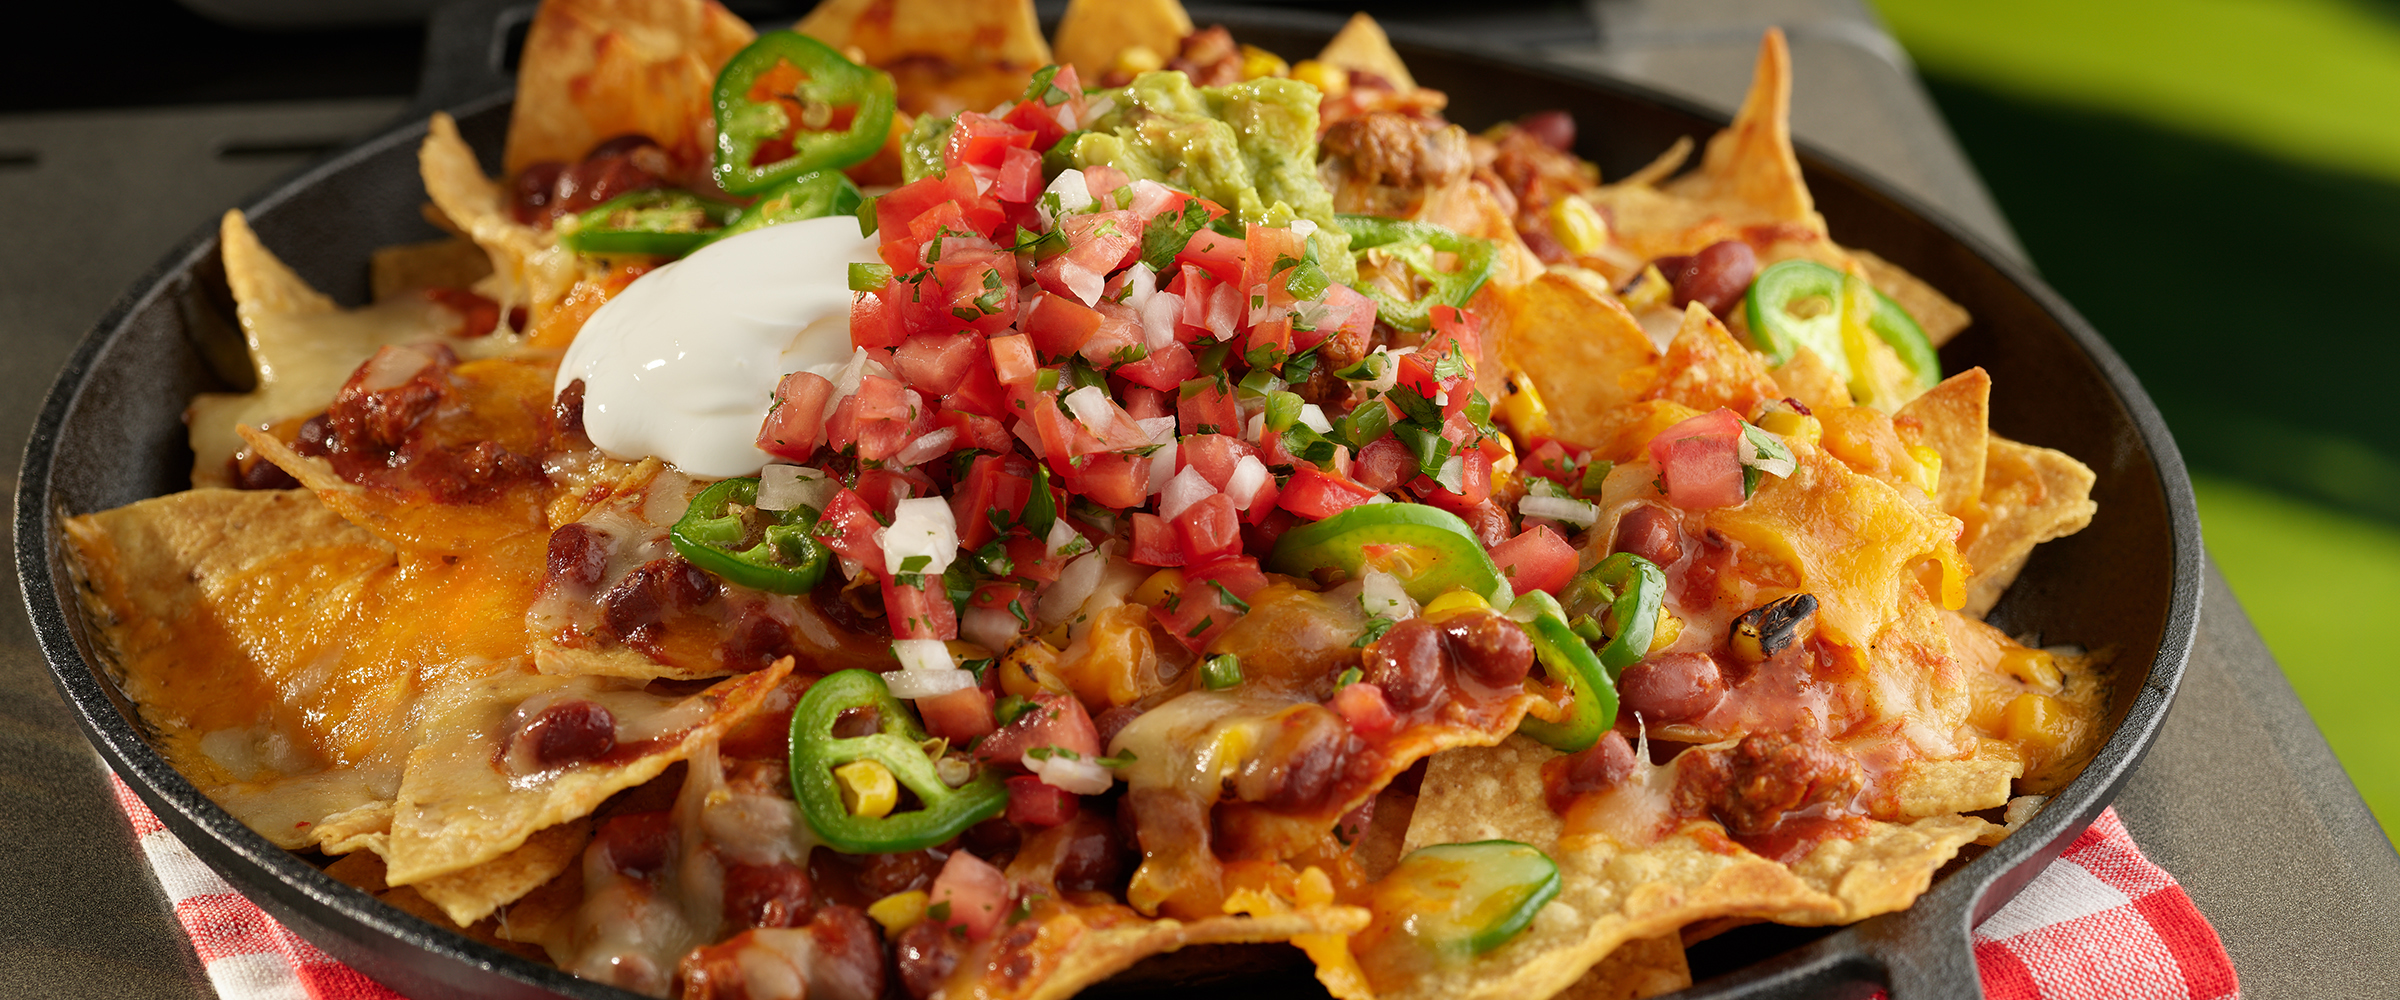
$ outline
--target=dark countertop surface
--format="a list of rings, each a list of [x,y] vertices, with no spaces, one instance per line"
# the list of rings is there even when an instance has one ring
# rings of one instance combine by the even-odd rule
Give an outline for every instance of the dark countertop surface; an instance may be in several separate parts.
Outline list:
[[[2138,843],[2182,884],[2224,938],[2249,998],[2393,996],[2400,985],[2400,862],[2224,582],[2211,567],[2191,670],[2156,747],[2128,784],[2117,809]],[[0,243],[0,448],[0,482],[12,495],[26,431],[59,364],[111,301],[177,241],[323,150],[386,125],[406,102],[394,98],[0,115],[0,229],[39,236]],[[13,849],[0,854],[0,996],[210,997],[212,988],[114,802],[107,774],[57,698],[10,578],[1,583],[12,611],[0,612],[0,835]],[[1728,108],[1740,97],[1760,29],[1775,22],[1791,33],[1795,57],[1797,133],[1938,206],[2005,248],[2016,244],[1899,52],[1858,0],[1593,0],[1587,11],[1549,6],[1471,24],[1429,15],[1428,26],[1469,30],[1567,64],[1613,72]]]

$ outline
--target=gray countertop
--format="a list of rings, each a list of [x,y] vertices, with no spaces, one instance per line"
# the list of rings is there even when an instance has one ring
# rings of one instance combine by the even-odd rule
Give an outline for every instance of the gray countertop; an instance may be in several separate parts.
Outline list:
[[[2211,568],[2190,673],[2156,748],[2128,784],[2117,808],[2136,840],[2184,886],[2224,939],[2250,998],[2391,996],[2400,986],[2400,862],[2224,582]],[[21,235],[0,250],[0,455],[17,455],[52,375],[106,305],[177,241],[320,151],[388,124],[403,101],[299,103],[0,117],[0,229]],[[24,616],[0,612],[0,836],[14,849],[0,853],[0,996],[208,997],[210,986],[113,800],[108,776],[56,695]],[[1562,63],[1612,72],[1723,107],[1738,101],[1761,28],[1781,23],[1794,41],[1798,134],[1944,209],[2003,248],[2017,243],[1925,96],[1904,56],[1857,0],[1594,0],[1585,13],[1554,8],[1478,21],[1486,35]],[[11,460],[0,471],[13,495],[17,469]],[[22,606],[8,578],[8,605]]]

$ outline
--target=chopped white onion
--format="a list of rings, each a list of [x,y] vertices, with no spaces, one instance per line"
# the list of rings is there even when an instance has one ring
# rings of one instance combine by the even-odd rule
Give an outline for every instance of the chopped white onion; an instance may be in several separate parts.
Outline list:
[[[1253,325],[1281,318],[1291,313],[1291,306],[1284,304],[1271,304],[1271,297],[1264,283],[1251,287],[1247,301],[1249,323]]]
[[[1379,569],[1368,568],[1363,575],[1360,602],[1363,612],[1370,617],[1381,617],[1394,622],[1417,616],[1418,607],[1395,575]]]
[[[1175,199],[1177,192],[1170,188],[1153,180],[1144,179],[1132,182],[1129,186],[1131,193],[1129,207],[1138,217],[1146,222],[1159,214]]]
[[[1265,417],[1262,404],[1260,412],[1250,415],[1245,425],[1243,439],[1254,443],[1262,442],[1265,429]]]
[[[1154,292],[1146,302],[1137,307],[1143,327],[1145,344],[1153,352],[1165,349],[1175,343],[1175,324],[1183,309],[1183,298],[1180,294],[1168,292]]]
[[[854,348],[854,352],[846,363],[830,374],[821,371],[817,373],[827,376],[834,386],[824,405],[824,416],[829,417],[842,399],[857,393],[866,375],[873,375],[890,378],[890,371],[872,358],[865,348]]]
[[[1108,768],[1085,758],[1069,758],[1060,754],[1053,754],[1043,758],[1036,758],[1029,752],[1021,761],[1026,768],[1039,776],[1043,782],[1074,794],[1083,795],[1097,795],[1107,792],[1114,783],[1114,775]]]
[[[1106,553],[1097,551],[1077,558],[1063,569],[1059,579],[1045,591],[1039,603],[1038,616],[1045,626],[1055,625],[1074,615],[1097,587],[1107,563]]]
[[[938,575],[946,571],[958,551],[959,540],[953,515],[947,501],[938,497],[903,499],[897,503],[891,525],[875,532],[885,557],[884,571],[892,574],[909,573]],[[926,560],[912,568],[907,565],[910,559],[921,556]]]
[[[1175,473],[1179,449],[1178,441],[1172,440],[1170,431],[1170,439],[1151,455],[1145,495],[1158,495],[1164,491]],[[1171,422],[1173,418],[1165,418]]]
[[[1045,190],[1045,194],[1057,195],[1059,212],[1063,214],[1081,212],[1090,208],[1094,201],[1082,172],[1075,169],[1068,169],[1060,173]],[[1055,224],[1056,220],[1044,202],[1048,200],[1037,198],[1038,211],[1045,224],[1046,228]]]
[[[1137,419],[1136,423],[1150,443],[1166,445],[1175,443],[1178,419],[1172,415]]]
[[[1529,494],[1519,499],[1518,508],[1520,514],[1530,517],[1544,517],[1586,529],[1596,522],[1598,516],[1596,507],[1593,503],[1577,499]]]
[[[1084,266],[1068,259],[1061,259],[1059,263],[1058,276],[1071,292],[1087,306],[1095,305],[1105,289],[1106,276],[1100,272]]]
[[[964,758],[954,755],[946,755],[935,761],[935,770],[938,778],[947,786],[953,788],[962,787],[975,776],[976,768],[971,762]]]
[[[990,608],[969,606],[960,617],[960,634],[963,639],[994,651],[1004,651],[1014,644],[1024,625],[1006,608]]]
[[[759,509],[774,511],[790,510],[805,506],[824,511],[841,484],[826,473],[814,468],[789,465],[768,465],[761,470],[756,499]]]
[[[894,456],[894,464],[904,468],[916,466],[950,451],[957,437],[957,427],[946,426],[936,429],[913,440]]]
[[[1112,97],[1102,97],[1086,105],[1079,123],[1081,128],[1087,129],[1116,108],[1116,100]]]
[[[1240,292],[1230,283],[1216,285],[1211,291],[1208,306],[1205,312],[1206,326],[1217,341],[1230,340],[1236,333],[1244,303]]]
[[[1027,445],[1032,454],[1038,459],[1047,457],[1038,431],[1026,420],[1019,418],[1012,425],[1011,429],[1013,434]]]
[[[1318,229],[1318,225],[1312,220],[1304,218],[1296,218],[1287,223],[1287,228],[1304,238],[1311,236]]]
[[[906,671],[936,671],[958,669],[945,642],[938,639],[899,639],[893,641],[892,646],[896,659]]]
[[[899,698],[912,700],[946,695],[976,686],[977,682],[973,673],[962,669],[953,668],[945,670],[905,670],[888,672],[882,675],[892,695]]]
[[[1139,312],[1157,292],[1156,272],[1145,263],[1138,260],[1117,276],[1124,282],[1125,296],[1124,303]]]
[[[1047,552],[1054,556],[1070,556],[1091,550],[1092,546],[1089,540],[1073,527],[1068,518],[1056,518],[1044,541]]]
[[[1379,363],[1380,371],[1374,379],[1361,383],[1361,387],[1371,392],[1389,392],[1396,384],[1400,358],[1408,354],[1415,353],[1416,347],[1395,349],[1379,348],[1375,353],[1384,355],[1384,360]]]
[[[1097,438],[1106,439],[1115,427],[1117,408],[1104,388],[1088,385],[1067,394],[1062,401],[1081,424]]]
[[[1269,480],[1268,470],[1261,460],[1253,455],[1243,455],[1230,475],[1224,492],[1238,510],[1248,510],[1262,488]]]
[[[1302,406],[1299,418],[1301,424],[1321,434],[1331,432],[1332,426],[1319,404],[1307,403]]]
[[[1164,486],[1159,503],[1159,516],[1165,520],[1172,522],[1193,505],[1218,491],[1196,468],[1187,466],[1172,477]]]

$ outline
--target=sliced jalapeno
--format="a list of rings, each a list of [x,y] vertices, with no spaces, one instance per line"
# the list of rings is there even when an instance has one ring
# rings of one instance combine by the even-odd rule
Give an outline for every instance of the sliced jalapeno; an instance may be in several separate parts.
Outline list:
[[[704,199],[686,191],[670,189],[651,189],[624,194],[578,215],[572,227],[562,227],[559,244],[574,252],[593,255],[616,254],[638,254],[680,258],[716,236],[739,209],[726,203]]]
[[[955,789],[942,780],[924,748],[928,736],[910,709],[892,695],[879,674],[852,668],[816,680],[794,708],[790,733],[790,770],[795,799],[811,828],[834,850],[854,854],[889,853],[917,850],[938,845],[1006,809],[1008,794],[998,774],[986,768]],[[915,797],[921,808],[878,815],[860,815],[845,801],[837,769],[861,761],[873,761]],[[876,732],[852,739],[836,737],[832,731],[844,714],[856,710],[874,712]]]
[[[863,195],[849,178],[835,170],[821,170],[803,174],[781,183],[766,191],[751,205],[740,210],[725,226],[710,237],[711,242],[782,223],[829,216],[855,214],[863,201]]]
[[[842,168],[869,158],[885,143],[896,106],[895,85],[889,74],[853,63],[827,44],[791,31],[767,32],[728,61],[715,84],[714,99],[718,139],[713,173],[721,187],[734,194],[755,194],[809,171]]]
[[[1547,594],[1536,590],[1518,598],[1509,617],[1523,623],[1546,675],[1569,690],[1564,716],[1550,721],[1529,715],[1520,721],[1519,732],[1552,748],[1571,753],[1590,748],[1614,725],[1618,704],[1612,676],[1582,636],[1570,628],[1558,602]]]
[[[1336,218],[1350,237],[1350,250],[1355,253],[1378,248],[1402,261],[1428,283],[1428,291],[1416,300],[1404,300],[1371,285],[1361,283],[1357,288],[1377,303],[1379,318],[1396,329],[1421,332],[1430,328],[1432,306],[1441,304],[1463,309],[1493,274],[1497,252],[1490,241],[1462,235],[1441,226],[1374,216],[1345,214]],[[1437,266],[1434,255],[1437,251],[1456,254],[1456,270],[1444,272]]]
[[[722,480],[703,491],[670,530],[670,541],[683,557],[701,569],[736,584],[774,593],[795,594],[811,591],[822,578],[831,557],[827,548],[810,534],[818,513],[807,506],[779,512],[756,508],[759,480],[751,477]]]
[[[1498,947],[1524,931],[1543,907],[1560,893],[1563,884],[1556,863],[1536,847],[1515,841],[1491,840],[1428,846],[1406,855],[1375,887],[1374,907],[1380,920],[1389,915],[1418,946],[1437,954],[1478,955]]]
[[[1887,296],[1864,285],[1860,278],[1812,260],[1790,259],[1767,266],[1756,275],[1744,301],[1753,343],[1773,365],[1786,364],[1801,345],[1813,351],[1849,386],[1859,381],[1845,337],[1845,311],[1850,301],[1873,303],[1862,327],[1892,348],[1922,390],[1940,382],[1940,361],[1927,336],[1906,309]]]
[[[1395,503],[1353,506],[1325,519],[1291,529],[1281,536],[1265,564],[1274,571],[1302,577],[1328,567],[1355,579],[1370,565],[1396,576],[1411,598],[1422,604],[1452,590],[1466,590],[1501,606],[1511,598],[1498,570],[1468,525],[1456,516],[1428,505]]]
[[[1595,629],[1608,637],[1597,653],[1612,683],[1625,668],[1643,659],[1652,641],[1667,582],[1662,570],[1648,559],[1626,552],[1612,554],[1571,580],[1564,592],[1562,607],[1569,627],[1588,638]]]

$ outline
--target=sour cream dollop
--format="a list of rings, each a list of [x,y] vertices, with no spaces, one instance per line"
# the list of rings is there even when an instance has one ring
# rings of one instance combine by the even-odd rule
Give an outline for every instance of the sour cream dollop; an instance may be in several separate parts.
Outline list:
[[[848,264],[877,261],[876,240],[859,237],[855,218],[836,216],[781,224],[725,239],[640,277],[591,316],[569,349],[556,377],[556,390],[579,378],[585,382],[584,426],[593,443],[617,459],[661,458],[694,477],[721,478],[756,474],[771,458],[753,444],[781,376],[805,369],[835,370],[850,358]]]

